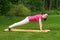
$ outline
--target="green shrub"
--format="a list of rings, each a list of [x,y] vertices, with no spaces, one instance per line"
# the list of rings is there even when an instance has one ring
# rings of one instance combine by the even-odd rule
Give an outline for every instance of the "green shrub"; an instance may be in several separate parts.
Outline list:
[[[10,10],[6,15],[15,16],[24,16],[31,15],[31,12],[28,8],[21,4],[17,5],[9,4],[11,5],[11,9]]]
[[[48,14],[49,12],[49,15],[59,15],[60,14],[60,10],[49,10]]]
[[[8,13],[6,13],[6,15],[11,16],[15,16],[16,12],[16,5],[10,4],[10,9]]]
[[[31,11],[26,7],[23,5],[21,4],[17,6],[17,11],[18,15],[23,16],[31,15]]]

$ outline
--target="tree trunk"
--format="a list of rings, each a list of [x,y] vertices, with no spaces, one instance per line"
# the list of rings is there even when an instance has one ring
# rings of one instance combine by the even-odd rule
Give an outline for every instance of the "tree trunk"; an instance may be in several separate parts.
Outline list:
[[[52,7],[52,0],[50,0],[49,11]]]

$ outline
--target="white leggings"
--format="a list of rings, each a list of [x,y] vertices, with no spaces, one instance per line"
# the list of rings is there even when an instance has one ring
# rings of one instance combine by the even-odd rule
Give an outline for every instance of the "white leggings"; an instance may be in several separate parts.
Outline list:
[[[25,19],[19,22],[13,24],[8,27],[10,28],[21,25],[29,23],[29,20],[27,16]]]

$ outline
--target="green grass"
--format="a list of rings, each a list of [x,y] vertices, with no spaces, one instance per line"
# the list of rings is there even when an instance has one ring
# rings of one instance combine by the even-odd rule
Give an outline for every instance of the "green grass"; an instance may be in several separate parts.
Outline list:
[[[26,17],[0,17],[0,40],[60,40],[60,15],[49,15],[48,19],[46,20],[48,21],[43,21],[43,29],[50,29],[52,31],[45,33],[41,32],[43,33],[39,33],[37,32],[38,33],[28,32],[4,32],[3,30],[9,26],[10,25],[16,22],[20,21]],[[18,28],[21,29],[19,28],[24,29],[39,29],[39,25],[38,22],[34,22],[36,23],[31,23],[21,26],[16,27],[14,28]]]

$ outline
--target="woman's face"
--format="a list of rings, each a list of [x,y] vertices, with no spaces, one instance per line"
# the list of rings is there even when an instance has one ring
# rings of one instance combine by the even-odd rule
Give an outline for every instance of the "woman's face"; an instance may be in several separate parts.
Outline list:
[[[42,18],[43,16],[43,19],[46,19],[48,16],[48,14],[43,14]]]

